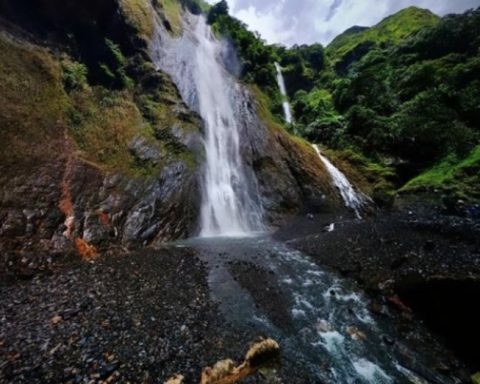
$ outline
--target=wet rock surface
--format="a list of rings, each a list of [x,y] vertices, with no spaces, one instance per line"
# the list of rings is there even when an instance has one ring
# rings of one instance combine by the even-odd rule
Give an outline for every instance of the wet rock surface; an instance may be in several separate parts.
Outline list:
[[[252,263],[244,262],[232,263],[230,267],[234,277],[240,284],[245,289],[252,295],[259,310],[265,312],[272,322],[279,327],[288,329],[292,328],[293,319],[289,310],[292,305],[289,301],[289,297],[285,295],[278,283],[277,279],[272,271],[266,270]]]
[[[116,249],[123,247],[134,248],[188,236],[194,232],[199,202],[191,192],[198,188],[196,171],[180,161],[172,162],[165,167],[157,179],[134,179],[119,175],[104,175],[97,169],[79,160],[73,161],[68,179],[68,191],[72,208],[71,239],[65,236],[66,218],[60,207],[62,200],[62,175],[66,166],[61,157],[57,162],[42,164],[34,168],[38,173],[31,174],[22,170],[23,175],[10,181],[7,176],[0,178],[0,246],[3,256],[0,260],[0,275],[35,274],[45,269],[59,256],[66,253],[75,252],[75,244],[72,238],[80,238],[101,250]]]
[[[316,215],[312,217],[298,217],[287,226],[278,231],[275,237],[286,241],[290,245],[315,257],[318,262],[336,269],[346,276],[351,276],[362,282],[367,289],[374,291],[382,290],[387,286],[400,287],[403,283],[407,284],[411,281],[423,281],[433,278],[454,278],[463,279],[480,275],[480,223],[476,219],[432,213],[408,211],[407,212],[385,213],[363,220],[353,220],[347,216],[336,218],[326,215]],[[321,230],[331,223],[335,223],[335,229],[331,232]]]
[[[240,132],[242,139],[241,151],[249,167],[256,177],[257,185],[250,186],[260,197],[264,213],[264,220],[272,225],[278,226],[284,224],[286,219],[291,217],[301,211],[308,205],[319,205],[321,209],[335,211],[340,207],[338,194],[332,184],[329,174],[312,147],[306,142],[291,136],[281,127],[261,118],[262,105],[256,100],[249,90],[244,88],[241,94],[245,101],[237,107],[241,107]]]

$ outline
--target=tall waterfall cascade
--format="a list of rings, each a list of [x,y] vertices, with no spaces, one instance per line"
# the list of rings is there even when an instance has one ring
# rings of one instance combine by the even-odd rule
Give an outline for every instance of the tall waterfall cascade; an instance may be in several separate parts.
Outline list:
[[[353,210],[358,218],[361,218],[361,211],[364,206],[368,203],[369,199],[368,197],[362,194],[357,192],[353,186],[349,181],[345,175],[337,168],[322,154],[318,145],[313,145],[313,147],[317,153],[319,157],[324,164],[331,177],[334,184],[337,188],[344,202],[345,206]]]
[[[285,121],[290,124],[294,123],[293,122],[293,119],[290,105],[288,101],[288,96],[284,78],[283,76],[282,69],[279,63],[275,61],[275,65],[277,73],[277,81],[283,100],[282,104],[285,118]]]
[[[262,219],[262,209],[256,189],[256,182],[253,171],[248,169],[241,155],[240,120],[246,106],[245,95],[237,81],[225,68],[222,57],[224,43],[216,38],[207,24],[204,17],[184,14],[184,34],[178,38],[171,37],[159,23],[156,37],[153,43],[153,57],[157,67],[170,75],[176,84],[186,104],[193,110],[199,113],[204,123],[205,166],[203,175],[200,237],[228,236],[233,237],[247,236],[263,230]]]

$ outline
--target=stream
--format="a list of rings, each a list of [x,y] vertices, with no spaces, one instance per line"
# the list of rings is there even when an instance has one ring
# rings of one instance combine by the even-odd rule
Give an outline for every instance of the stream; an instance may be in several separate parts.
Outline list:
[[[369,301],[355,284],[321,268],[310,260],[308,256],[266,237],[245,238],[201,238],[173,244],[174,247],[192,248],[208,267],[210,291],[213,299],[217,302],[224,317],[240,332],[247,330],[276,339],[282,347],[283,360],[292,363],[304,373],[304,382],[333,383],[453,383],[425,368],[421,358],[399,341],[392,324],[386,319],[377,317],[368,310]],[[270,278],[254,282],[247,290],[233,272],[238,265],[243,266],[250,265],[254,270],[261,271]],[[256,292],[267,295],[267,309],[255,301]],[[279,322],[270,312],[276,308],[287,313],[286,318]],[[271,279],[278,291],[271,295],[273,301],[268,303],[270,286],[263,286]],[[386,340],[396,340],[395,347],[387,344]]]

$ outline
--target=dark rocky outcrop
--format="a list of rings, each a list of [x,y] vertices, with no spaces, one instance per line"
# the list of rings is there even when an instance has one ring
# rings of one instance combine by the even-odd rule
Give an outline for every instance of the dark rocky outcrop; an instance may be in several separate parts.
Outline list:
[[[393,313],[400,313],[405,321],[400,322],[398,326],[399,332],[420,338],[426,335],[416,334],[415,325],[422,319],[437,339],[445,344],[438,347],[446,357],[444,370],[455,370],[461,367],[456,360],[447,358],[452,352],[467,365],[471,373],[479,370],[477,351],[479,341],[476,318],[471,314],[480,294],[480,224],[476,218],[446,214],[425,203],[416,203],[399,212],[379,213],[377,217],[361,221],[343,220],[327,215],[317,215],[313,218],[298,217],[276,233],[275,238],[289,242],[289,246],[311,255],[315,261],[359,282],[373,298],[371,311],[391,319]],[[320,232],[323,226],[334,221],[335,225],[333,232]],[[469,373],[468,369],[459,374]]]
[[[195,232],[198,207],[198,180],[197,165],[203,155],[197,143],[201,142],[199,118],[186,108],[168,76],[157,71],[143,54],[137,54],[147,46],[135,43],[143,38],[141,32],[131,25],[128,16],[121,12],[122,2],[110,1],[89,4],[48,2],[16,2],[2,1],[0,9],[5,19],[0,20],[0,46],[2,50],[0,81],[1,94],[0,215],[0,234],[1,270],[27,276],[34,272],[51,268],[57,255],[78,251],[91,256],[113,247],[137,247],[189,236]],[[99,85],[90,79],[83,78],[84,73],[92,74],[90,63],[101,63],[104,56],[96,51],[95,41],[114,38],[117,59],[125,60],[123,75],[130,80],[119,90],[116,83]],[[91,25],[95,30],[89,57],[84,57],[79,42]],[[38,5],[38,15],[30,17],[28,11]],[[84,59],[83,63],[75,61],[76,56]]]
[[[14,24],[31,33],[37,41],[48,44],[55,48],[68,50],[75,58],[85,63],[89,69],[89,76],[92,81],[102,83],[108,80],[100,67],[100,62],[113,66],[115,59],[106,43],[106,38],[119,44],[123,52],[129,56],[141,51],[145,55],[148,48],[148,40],[153,32],[153,21],[148,22],[147,16],[142,14],[146,12],[137,5],[144,3],[127,0],[91,0],[79,2],[72,0],[20,0],[16,1],[6,0],[0,0],[0,15]],[[141,14],[145,19],[141,23],[135,23],[136,14]]]
[[[199,179],[204,156],[201,121],[197,115],[186,107],[170,77],[156,69],[148,56],[147,45],[153,31],[154,8],[148,1],[110,0],[83,3],[40,0],[18,1],[0,0],[0,90],[0,252],[3,256],[1,270],[26,275],[51,268],[56,256],[77,251],[88,259],[113,248],[118,249],[143,247],[190,236],[196,234],[200,199]],[[335,193],[322,164],[307,143],[292,138],[281,128],[262,116],[262,102],[249,95],[249,116],[245,116],[242,127],[243,155],[259,183],[250,185],[260,196],[267,224],[278,224],[287,216],[296,213],[309,203],[336,202]],[[156,4],[160,19],[167,17],[169,13]],[[39,14],[33,15],[30,9],[36,9]]]
[[[254,186],[258,190],[265,213],[265,220],[274,225],[282,223],[285,218],[300,211],[307,206],[315,206],[319,209],[339,208],[338,196],[331,182],[330,177],[323,164],[314,150],[306,141],[291,136],[282,128],[274,122],[265,106],[261,96],[255,98],[251,95],[246,97],[249,106],[248,113],[242,121],[241,132],[243,140],[243,155],[248,161],[250,167],[254,170],[259,185]],[[251,93],[256,96],[256,90]]]

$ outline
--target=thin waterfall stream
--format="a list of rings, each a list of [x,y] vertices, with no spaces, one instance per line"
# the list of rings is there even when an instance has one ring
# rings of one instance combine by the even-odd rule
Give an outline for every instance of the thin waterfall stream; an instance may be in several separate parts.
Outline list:
[[[358,218],[361,218],[361,211],[364,206],[369,202],[369,198],[362,194],[357,192],[353,186],[344,174],[337,168],[322,154],[318,145],[313,145],[313,147],[317,153],[319,157],[324,164],[332,179],[334,184],[337,188],[343,200],[346,207],[352,209],[355,213]]]
[[[318,145],[313,145],[313,147],[329,173],[335,186],[338,190],[343,200],[346,207],[353,210],[358,218],[361,218],[361,210],[369,201],[368,197],[360,193],[358,193],[345,175],[328,160],[321,152]],[[277,72],[277,80],[280,91],[284,99],[282,104],[283,106],[285,121],[290,124],[294,122],[293,121],[290,105],[288,101],[288,95],[282,71],[280,64],[276,62],[275,65]]]
[[[289,124],[293,124],[293,118],[290,105],[288,101],[288,95],[286,86],[282,71],[282,68],[278,62],[275,62],[275,65],[277,73],[277,81],[281,94],[283,98],[282,105],[286,122]]]

